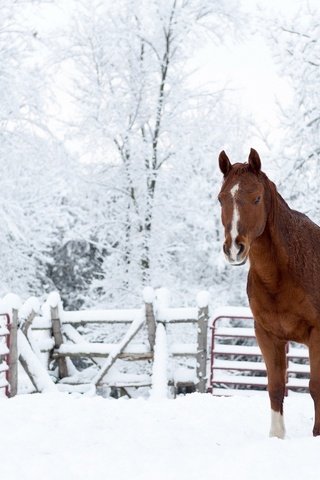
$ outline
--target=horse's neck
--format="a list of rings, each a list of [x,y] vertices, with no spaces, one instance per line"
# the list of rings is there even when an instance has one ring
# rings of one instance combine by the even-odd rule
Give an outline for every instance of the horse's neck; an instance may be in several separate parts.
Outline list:
[[[261,279],[270,284],[278,282],[288,267],[289,254],[287,240],[287,232],[290,231],[290,226],[293,221],[292,211],[279,194],[275,191],[272,195],[266,226],[262,235],[252,243],[249,255],[251,268]]]

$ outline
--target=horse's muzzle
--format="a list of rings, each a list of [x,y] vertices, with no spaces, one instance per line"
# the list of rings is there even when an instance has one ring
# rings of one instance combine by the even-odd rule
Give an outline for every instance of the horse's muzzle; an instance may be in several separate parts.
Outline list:
[[[245,264],[247,260],[248,256],[248,252],[244,244],[239,242],[236,242],[230,246],[232,247],[230,249],[228,246],[226,241],[223,246],[223,250],[226,258],[229,263],[234,266],[240,266]]]
[[[247,258],[246,256],[240,263],[231,261],[229,260],[230,265],[235,266],[240,266],[244,265],[247,261],[248,256]]]

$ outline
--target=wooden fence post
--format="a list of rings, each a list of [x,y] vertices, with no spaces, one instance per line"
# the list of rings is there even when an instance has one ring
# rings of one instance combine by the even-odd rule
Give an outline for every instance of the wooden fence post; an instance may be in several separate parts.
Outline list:
[[[154,358],[152,376],[152,388],[150,394],[150,398],[155,399],[168,398],[168,359],[167,340],[167,336],[165,327],[162,323],[158,323],[156,334],[156,340]]]
[[[59,349],[63,343],[63,338],[60,318],[59,317],[59,308],[58,304],[54,305],[51,304],[50,307],[52,325],[52,329],[55,345],[55,349]],[[63,357],[60,357],[57,359],[58,365],[59,378],[61,379],[68,376],[67,360]]]
[[[201,393],[206,393],[207,377],[207,341],[208,319],[209,315],[208,308],[209,297],[208,292],[201,291],[197,296],[198,312],[198,322],[197,339],[196,374],[198,381],[197,386],[197,391]]]
[[[146,321],[148,333],[148,339],[151,351],[153,352],[155,344],[156,336],[157,325],[155,317],[154,310],[153,302],[155,297],[153,288],[149,287],[145,287],[143,291],[143,297],[145,304],[145,311]]]
[[[14,308],[12,310],[12,320],[10,326],[9,349],[9,366],[8,364],[9,369],[8,373],[9,393],[10,398],[17,395],[18,387],[18,349],[17,340],[18,318],[18,310]]]

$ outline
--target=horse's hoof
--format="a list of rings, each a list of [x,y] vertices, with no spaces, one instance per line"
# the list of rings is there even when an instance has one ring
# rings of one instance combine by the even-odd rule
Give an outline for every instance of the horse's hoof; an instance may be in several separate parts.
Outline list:
[[[271,426],[270,430],[269,437],[273,438],[273,437],[281,439],[285,439],[285,428],[283,416],[280,412],[276,412],[273,410],[271,410]]]
[[[319,436],[320,436],[320,425],[318,426],[314,426],[313,431],[313,435],[314,437]]]
[[[270,431],[269,436],[271,438],[278,438],[283,440],[285,437],[285,431],[278,431],[276,432]]]

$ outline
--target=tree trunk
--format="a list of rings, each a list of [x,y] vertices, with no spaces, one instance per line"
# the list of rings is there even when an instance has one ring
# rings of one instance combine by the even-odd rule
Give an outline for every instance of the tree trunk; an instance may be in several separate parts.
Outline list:
[[[153,218],[154,200],[156,185],[156,176],[157,175],[153,174],[153,179],[148,183],[147,188],[147,209],[144,222],[143,237],[143,248],[141,262],[142,276],[142,280],[144,286],[150,284],[150,266],[151,260],[150,256],[151,252],[152,226]]]

